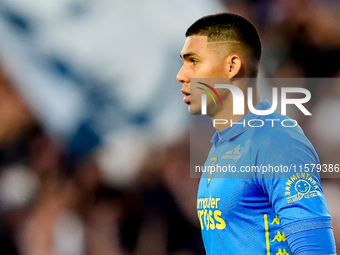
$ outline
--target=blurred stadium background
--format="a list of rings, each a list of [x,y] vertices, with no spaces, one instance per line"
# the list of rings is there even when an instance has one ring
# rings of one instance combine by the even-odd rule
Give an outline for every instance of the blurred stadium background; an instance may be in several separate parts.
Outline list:
[[[181,64],[179,54],[185,39],[184,34],[187,27],[198,18],[206,14],[227,11],[236,12],[252,21],[258,29],[264,45],[261,76],[274,78],[305,77],[331,78],[329,84],[321,86],[306,84],[313,98],[309,106],[314,117],[295,116],[316,148],[323,163],[340,164],[340,82],[335,78],[340,78],[340,4],[334,0],[209,0],[160,0],[119,1],[99,0],[26,0],[0,0],[0,253],[8,255],[101,255],[150,254],[195,255],[204,254],[196,212],[196,192],[198,179],[191,179],[189,174],[189,128],[187,108],[182,102],[181,86],[175,79]],[[332,217],[335,236],[338,244],[340,239],[340,181],[332,175],[323,174],[323,187]],[[264,95],[270,89],[262,86]]]

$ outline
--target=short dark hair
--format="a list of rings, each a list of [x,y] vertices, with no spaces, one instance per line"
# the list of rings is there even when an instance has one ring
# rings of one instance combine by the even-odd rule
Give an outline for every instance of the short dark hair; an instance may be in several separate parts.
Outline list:
[[[256,63],[256,67],[261,60],[262,47],[260,39],[257,31],[253,24],[249,21],[241,16],[237,14],[231,13],[219,13],[216,14],[205,16],[199,19],[190,26],[187,30],[185,34],[186,37],[194,35],[198,35],[207,36],[209,41],[235,41],[240,42],[243,47],[248,50],[251,56]]]

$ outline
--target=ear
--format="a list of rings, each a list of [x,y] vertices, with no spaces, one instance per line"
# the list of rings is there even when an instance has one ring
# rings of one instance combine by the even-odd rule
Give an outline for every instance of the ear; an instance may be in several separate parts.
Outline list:
[[[240,75],[240,73],[242,66],[242,61],[239,55],[235,54],[232,54],[228,56],[226,60],[226,74],[228,78],[233,78]]]

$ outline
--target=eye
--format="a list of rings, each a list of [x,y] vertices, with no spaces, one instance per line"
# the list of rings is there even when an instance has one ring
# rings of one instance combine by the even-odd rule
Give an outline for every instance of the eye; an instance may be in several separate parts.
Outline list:
[[[191,59],[191,63],[192,61],[193,65],[196,65],[198,62],[199,61],[195,59]]]

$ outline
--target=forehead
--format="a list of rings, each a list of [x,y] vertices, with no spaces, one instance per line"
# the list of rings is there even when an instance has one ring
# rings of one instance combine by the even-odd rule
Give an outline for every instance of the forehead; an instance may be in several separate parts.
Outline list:
[[[190,52],[190,53],[194,53],[198,55],[201,55],[207,51],[207,44],[208,44],[207,40],[207,36],[204,36],[194,35],[186,38],[183,48],[181,52],[181,56],[182,56]]]

